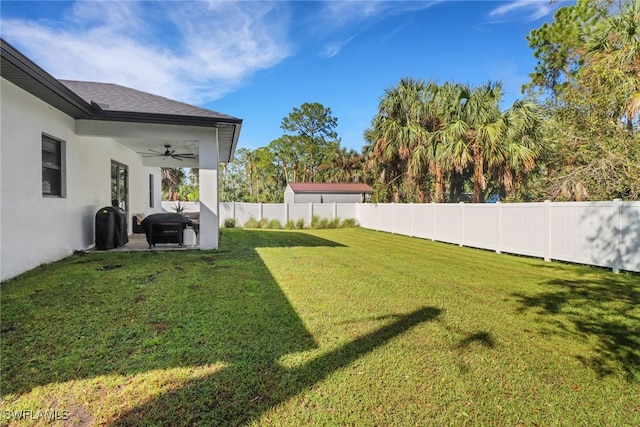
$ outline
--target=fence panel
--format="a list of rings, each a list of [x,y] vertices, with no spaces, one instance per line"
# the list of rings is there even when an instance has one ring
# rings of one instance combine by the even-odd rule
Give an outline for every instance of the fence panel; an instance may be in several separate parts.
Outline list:
[[[511,253],[538,257],[547,258],[547,232],[545,207],[545,203],[500,203],[501,215],[501,225],[499,251]]]
[[[463,204],[438,204],[435,211],[434,228],[434,239],[439,241],[457,244],[461,244],[462,240],[462,223],[462,210]]]
[[[286,212],[284,204],[262,204],[262,218],[269,220],[278,220],[284,226],[286,223]]]
[[[435,212],[437,205],[433,203],[431,204],[419,204],[411,205],[413,209],[413,214],[411,219],[412,225],[413,236],[426,239],[435,239]]]
[[[392,204],[393,222],[393,233],[403,234],[404,235],[413,236],[412,223],[412,217],[414,208],[414,204]]]
[[[377,204],[378,216],[378,227],[379,231],[393,232],[394,226],[393,218],[394,204]]]
[[[357,206],[357,218],[359,223],[361,227],[371,229],[378,230],[378,220],[377,222],[378,215],[377,208],[377,204],[362,204]]]
[[[619,268],[630,271],[640,272],[640,202],[625,202],[620,206],[621,218],[619,227],[620,235],[619,243],[620,242],[618,258],[619,260]]]
[[[615,257],[617,245],[617,231],[618,213],[617,202],[567,203],[554,203],[549,205],[549,258],[559,260],[608,267],[612,267]]]
[[[500,206],[495,204],[465,204],[463,208],[463,226],[464,234],[462,243],[466,246],[470,246],[474,247],[500,251]]]
[[[295,223],[301,220],[307,225],[311,224],[310,223],[310,211],[309,204],[288,204],[288,212],[289,220]]]
[[[260,213],[261,205],[260,203],[235,203],[235,216],[237,225],[240,226],[244,225],[248,220],[252,218],[256,219],[260,219],[261,217]]]
[[[318,204],[312,204],[313,208],[313,215],[321,219],[326,218],[332,220],[334,217],[334,207],[333,203],[322,203]]]
[[[232,202],[222,202],[220,203],[219,204],[219,222],[221,226],[224,224],[225,219],[230,218],[235,218],[234,207],[234,203]]]
[[[337,216],[342,222],[346,219],[357,219],[357,210],[358,204],[352,203],[336,203],[337,212]]]

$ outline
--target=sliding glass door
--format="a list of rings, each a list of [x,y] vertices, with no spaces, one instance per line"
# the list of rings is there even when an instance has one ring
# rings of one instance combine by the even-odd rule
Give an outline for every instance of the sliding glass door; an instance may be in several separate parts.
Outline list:
[[[112,160],[111,163],[111,196],[112,204],[122,209],[125,213],[125,221],[128,222],[129,213],[128,194],[128,166]]]

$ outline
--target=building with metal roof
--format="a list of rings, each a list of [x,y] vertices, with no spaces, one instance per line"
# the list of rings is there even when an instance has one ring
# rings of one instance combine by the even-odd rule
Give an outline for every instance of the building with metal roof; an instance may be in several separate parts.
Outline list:
[[[361,203],[366,201],[369,196],[373,193],[373,189],[366,184],[362,183],[289,183],[286,188],[284,194],[284,203]]]

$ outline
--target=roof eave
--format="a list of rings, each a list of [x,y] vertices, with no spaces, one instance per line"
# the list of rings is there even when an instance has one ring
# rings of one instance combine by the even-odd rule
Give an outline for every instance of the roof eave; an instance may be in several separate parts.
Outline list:
[[[0,73],[4,78],[40,99],[44,101],[75,118],[85,118],[92,114],[92,107],[76,94],[32,61],[23,55],[7,42],[0,38],[1,52]]]
[[[217,127],[218,124],[223,124],[240,125],[243,119],[229,118],[219,118],[192,116],[153,113],[133,112],[96,109],[94,108],[92,112],[91,119],[103,121],[111,121],[141,123],[163,124],[204,127]]]

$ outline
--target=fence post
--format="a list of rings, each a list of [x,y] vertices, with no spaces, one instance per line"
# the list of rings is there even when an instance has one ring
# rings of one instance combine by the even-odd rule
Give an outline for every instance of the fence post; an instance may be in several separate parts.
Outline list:
[[[285,217],[285,226],[289,221],[289,203],[287,202],[288,203],[284,203]]]
[[[496,253],[501,255],[502,235],[502,202],[497,200],[496,204],[498,212],[498,241]]]
[[[614,219],[614,257],[612,265],[612,272],[616,274],[620,273],[621,262],[622,246],[622,206],[621,199],[613,199]]]
[[[459,245],[461,248],[464,244],[465,226],[465,218],[464,214],[465,214],[464,206],[464,202],[459,202],[459,204],[461,211],[461,222],[460,231],[461,229],[460,241]]]
[[[337,218],[337,202],[334,202],[333,205],[333,212],[334,220],[338,219]]]
[[[433,220],[432,222],[431,237],[431,241],[435,241],[436,231],[436,226],[437,222],[436,217],[437,209],[437,205],[435,202],[431,202]]]
[[[313,219],[313,202],[310,202],[309,205],[309,225],[311,228],[311,226]]]
[[[232,202],[232,216],[234,220],[234,222],[237,222],[236,213],[236,201]]]
[[[544,245],[545,245],[544,252],[544,261],[549,262],[551,261],[550,254],[550,232],[551,234],[550,226],[551,228],[550,219],[550,210],[551,200],[545,200],[544,203]]]
[[[396,205],[393,201],[391,204],[392,222],[391,233],[394,234],[395,234],[396,224]]]
[[[410,205],[410,237],[414,237],[414,223],[413,225],[414,219],[414,214],[415,206],[412,202]]]

